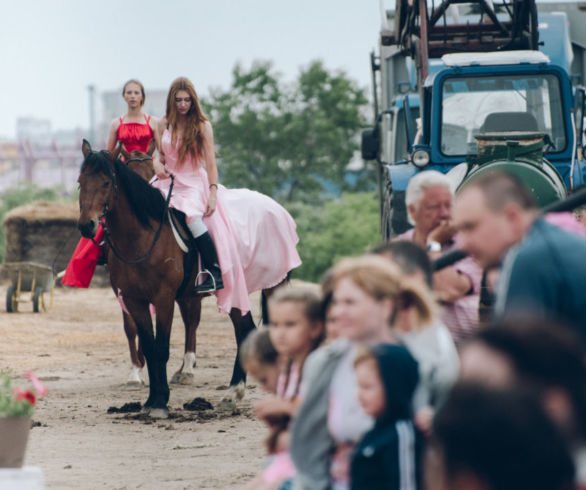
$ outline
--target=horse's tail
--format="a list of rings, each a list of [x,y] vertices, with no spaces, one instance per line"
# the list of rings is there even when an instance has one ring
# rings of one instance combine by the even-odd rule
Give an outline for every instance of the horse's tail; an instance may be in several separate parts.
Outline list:
[[[265,290],[261,290],[261,304],[262,322],[263,326],[268,326],[270,322],[269,314],[268,309],[268,296]],[[291,271],[288,271],[286,277],[277,287],[279,287],[283,284],[290,282]],[[269,291],[272,293],[276,288],[271,288]]]

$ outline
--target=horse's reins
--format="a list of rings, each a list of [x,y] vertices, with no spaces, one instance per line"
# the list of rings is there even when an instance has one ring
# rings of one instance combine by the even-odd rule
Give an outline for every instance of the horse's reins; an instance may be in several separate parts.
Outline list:
[[[147,259],[151,254],[160,236],[166,215],[168,212],[170,200],[174,183],[174,175],[170,174],[171,182],[165,203],[165,207],[161,219],[159,227],[156,232],[154,239],[147,253],[138,259],[130,260],[124,258],[116,248],[111,240],[109,231],[106,222],[105,217],[109,210],[109,199],[105,204],[102,214],[99,218],[101,224],[104,231],[104,239],[101,244],[107,243],[116,257],[123,262],[130,265],[137,264]],[[119,197],[118,196],[115,170],[111,178],[112,180],[114,190],[115,198]],[[129,159],[126,163],[130,161],[143,161],[151,159],[149,158],[137,159]],[[92,241],[97,244],[93,238]]]
[[[124,163],[128,166],[129,163],[132,162],[142,162],[152,160],[152,157],[145,157],[141,158],[131,158],[125,161]]]

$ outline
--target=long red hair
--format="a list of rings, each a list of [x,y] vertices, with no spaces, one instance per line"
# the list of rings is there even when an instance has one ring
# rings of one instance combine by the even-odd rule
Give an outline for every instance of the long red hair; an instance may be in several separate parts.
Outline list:
[[[177,116],[175,100],[178,91],[182,90],[187,92],[191,98],[191,106],[186,116],[186,122],[181,143],[178,150],[178,163],[182,166],[188,153],[196,159],[203,156],[204,148],[204,143],[203,126],[208,119],[204,114],[202,110],[194,87],[191,81],[184,77],[179,77],[172,82],[167,98],[166,111],[166,118],[169,126],[171,126],[174,143],[177,135]]]

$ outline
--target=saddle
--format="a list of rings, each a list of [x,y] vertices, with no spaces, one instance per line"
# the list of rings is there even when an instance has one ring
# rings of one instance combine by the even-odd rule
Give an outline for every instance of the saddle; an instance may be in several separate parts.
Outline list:
[[[199,254],[197,247],[190,231],[186,223],[185,213],[169,207],[168,212],[169,223],[179,248],[184,252],[184,279],[176,294],[176,298],[180,297],[188,286],[190,276],[197,262]]]
[[[195,245],[191,233],[186,224],[185,214],[173,208],[169,208],[168,211],[169,222],[174,236],[179,247],[186,255],[191,250],[195,249]]]

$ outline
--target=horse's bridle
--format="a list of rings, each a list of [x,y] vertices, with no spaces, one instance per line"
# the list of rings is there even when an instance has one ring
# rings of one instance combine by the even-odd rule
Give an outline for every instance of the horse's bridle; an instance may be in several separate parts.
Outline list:
[[[124,163],[128,166],[129,163],[132,162],[142,162],[151,160],[152,162],[152,157],[144,157],[142,158],[131,158],[125,161]]]
[[[155,236],[151,245],[146,254],[139,258],[134,260],[129,260],[123,257],[116,248],[111,240],[106,221],[106,216],[110,208],[109,204],[112,198],[111,194],[106,201],[101,215],[99,217],[98,221],[102,226],[104,233],[104,238],[101,243],[97,243],[92,236],[91,241],[98,246],[102,246],[106,242],[116,257],[123,262],[130,265],[137,264],[147,259],[151,254],[160,236],[165,219],[168,212],[170,200],[172,194],[172,190],[174,186],[174,175],[170,174],[171,182],[165,203],[165,207],[161,218],[159,227],[156,232]],[[114,194],[114,198],[118,198],[118,191],[115,168],[112,168],[112,174],[109,176],[111,180]],[[140,161],[151,160],[151,158],[129,159],[126,164],[131,161]]]

